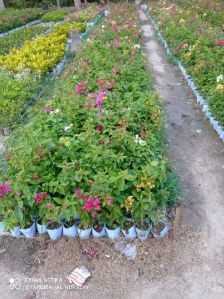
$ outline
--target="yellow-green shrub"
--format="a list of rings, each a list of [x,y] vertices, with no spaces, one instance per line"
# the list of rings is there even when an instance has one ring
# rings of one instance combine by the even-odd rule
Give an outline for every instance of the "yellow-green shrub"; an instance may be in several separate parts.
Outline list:
[[[74,23],[67,23],[60,25],[53,30],[52,33],[40,37],[33,41],[27,41],[21,49],[17,50],[12,50],[9,54],[4,56],[0,56],[0,68],[4,67],[10,70],[16,71],[20,68],[29,69],[33,71],[37,72],[41,75],[51,70],[60,60],[64,56],[64,52],[67,39],[71,31],[71,30],[75,29],[81,32],[85,30],[85,25],[82,23],[72,22]]]

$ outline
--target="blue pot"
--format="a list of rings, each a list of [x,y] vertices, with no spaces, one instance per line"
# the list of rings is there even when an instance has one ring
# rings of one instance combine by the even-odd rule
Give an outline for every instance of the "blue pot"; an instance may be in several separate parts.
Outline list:
[[[36,226],[37,224],[37,230],[39,234],[43,234],[47,233],[47,226],[42,224],[39,224],[37,221]]]
[[[89,237],[91,235],[92,229],[93,228],[83,229],[78,228],[78,232],[79,236],[81,239],[85,239]]]
[[[123,229],[122,228],[122,232],[126,238],[131,239],[135,239],[137,236],[135,225],[134,225],[127,230],[129,231],[127,231]]]
[[[149,224],[148,223],[148,228],[147,230],[143,230],[136,227],[136,230],[138,238],[142,241],[145,241],[148,237],[151,231],[152,226]]]
[[[47,229],[47,231],[51,240],[58,240],[62,235],[63,231],[63,227],[61,224],[58,228],[54,229]]]
[[[109,238],[110,239],[114,240],[115,239],[119,238],[121,230],[120,227],[118,227],[115,229],[108,229],[106,226],[106,231]]]
[[[67,227],[63,226],[63,235],[69,237],[76,237],[78,233],[76,225],[75,224],[70,227]]]
[[[35,234],[36,230],[36,226],[35,221],[29,228],[21,229],[20,230],[23,235],[27,238],[33,238]]]
[[[92,233],[93,237],[97,238],[101,238],[106,236],[107,235],[106,230],[105,224],[103,228],[100,232],[99,232],[94,229],[94,226],[92,229]]]
[[[20,227],[16,227],[12,229],[10,229],[10,230],[13,237],[17,237],[21,235]]]
[[[1,221],[0,224],[0,234],[4,232],[5,232],[5,225],[3,221]]]

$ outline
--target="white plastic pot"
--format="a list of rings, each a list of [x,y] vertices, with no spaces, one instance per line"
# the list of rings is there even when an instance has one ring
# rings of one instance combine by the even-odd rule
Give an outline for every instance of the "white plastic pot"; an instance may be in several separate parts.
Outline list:
[[[70,227],[67,227],[63,226],[63,235],[67,237],[76,237],[78,233],[76,225],[75,224]]]
[[[37,230],[39,234],[43,234],[47,233],[47,226],[42,224],[39,224],[37,221],[36,226],[37,224]]]
[[[128,229],[128,231],[127,231],[124,229],[122,229],[122,232],[126,238],[131,239],[135,239],[137,237],[136,228],[134,224],[133,226]]]
[[[10,231],[13,237],[17,237],[21,235],[20,227],[16,227],[12,229],[10,229]]]
[[[51,240],[56,240],[60,239],[61,235],[62,236],[63,231],[63,227],[61,224],[58,228],[52,229],[47,228],[47,231],[49,236]]]
[[[109,238],[109,239],[113,240],[119,238],[121,230],[120,227],[118,227],[115,229],[110,229],[106,227],[106,231]]]
[[[97,238],[101,238],[106,236],[107,234],[105,225],[100,232],[96,231],[93,226],[92,231],[92,233],[93,237]]]
[[[78,234],[81,239],[85,239],[89,237],[90,237],[92,230],[92,228],[84,229],[82,229],[78,227]]]
[[[21,233],[27,238],[33,238],[35,234],[36,230],[36,226],[35,222],[28,228],[20,229]]]
[[[0,234],[4,232],[5,230],[5,225],[3,221],[1,221],[0,224]]]

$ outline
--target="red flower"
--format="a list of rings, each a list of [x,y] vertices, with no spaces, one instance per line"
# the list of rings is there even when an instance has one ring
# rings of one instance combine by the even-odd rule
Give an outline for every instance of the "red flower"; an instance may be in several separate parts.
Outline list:
[[[88,181],[88,186],[92,186],[93,185],[93,181]]]
[[[113,204],[113,200],[112,199],[108,199],[107,202],[108,205],[112,205]]]
[[[37,203],[37,204],[41,202],[42,201],[42,197],[41,194],[37,193],[35,196],[35,203]]]
[[[224,46],[224,40],[222,39],[218,39],[216,43],[217,46]]]
[[[102,126],[104,125],[99,125],[98,127],[97,125],[96,132],[97,130],[100,134],[102,132],[104,127]]]
[[[42,194],[38,193],[35,195],[35,203],[37,203],[37,204],[41,202],[42,200],[46,198],[48,194],[46,193],[48,192],[43,192]]]
[[[42,193],[42,199],[45,199],[47,196],[47,192],[43,192],[45,193]]]
[[[82,193],[83,192],[79,189],[76,189],[74,192],[77,197],[81,197]]]

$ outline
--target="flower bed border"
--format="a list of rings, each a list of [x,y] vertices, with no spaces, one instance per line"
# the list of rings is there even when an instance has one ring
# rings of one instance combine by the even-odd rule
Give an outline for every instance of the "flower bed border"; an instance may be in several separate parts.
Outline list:
[[[195,96],[197,100],[197,101],[202,107],[202,111],[205,116],[209,121],[211,125],[218,135],[220,139],[224,142],[224,129],[219,123],[219,121],[215,120],[212,113],[209,108],[207,100],[198,92],[197,88],[192,78],[187,72],[185,68],[181,62],[175,57],[167,42],[164,38],[160,32],[157,24],[152,17],[148,12],[148,7],[146,4],[142,4],[144,5],[141,5],[142,10],[146,13],[146,15],[149,20],[153,25],[153,26],[156,31],[158,38],[162,43],[168,55],[172,57],[177,64],[181,72]]]
[[[150,229],[144,232],[147,232],[146,236],[142,237],[138,232],[138,230],[135,225],[133,226],[134,230],[134,235],[129,237],[127,233],[122,229],[119,226],[115,229],[111,231],[119,230],[118,231],[118,233],[114,234],[114,237],[111,237],[107,230],[106,226],[103,226],[106,228],[105,233],[104,235],[100,236],[95,236],[93,232],[93,227],[91,227],[86,230],[80,230],[81,231],[85,231],[90,230],[90,232],[87,236],[83,237],[82,236],[81,232],[79,232],[79,229],[75,236],[70,236],[64,233],[64,224],[61,222],[59,229],[61,229],[61,231],[58,238],[53,239],[47,231],[43,233],[39,233],[37,227],[37,221],[34,221],[31,227],[34,235],[26,235],[22,233],[22,229],[20,227],[16,227],[12,230],[13,232],[16,228],[17,230],[17,234],[15,235],[11,232],[6,231],[0,232],[0,237],[3,236],[7,236],[15,238],[19,238],[32,239],[38,236],[39,235],[47,235],[51,238],[50,239],[55,241],[58,240],[63,237],[73,238],[73,239],[78,237],[81,239],[89,239],[90,237],[98,239],[99,238],[108,238],[112,240],[116,240],[122,236],[127,239],[131,240],[138,239],[142,241],[146,241],[149,237],[150,239],[155,238],[163,238],[169,235],[169,233],[172,229],[171,228],[171,222],[167,220],[163,222],[165,226],[164,228],[159,235],[155,235],[152,231],[152,226],[150,226]],[[4,223],[0,222],[1,226],[0,227],[4,229]],[[76,230],[77,230],[77,226],[75,225],[74,225]],[[57,230],[56,228],[55,231]]]
[[[29,27],[35,25],[41,24],[42,22],[38,19],[39,20],[35,20],[28,23],[22,26],[17,27],[6,32],[0,34],[0,38],[2,38],[21,29],[27,27]]]

